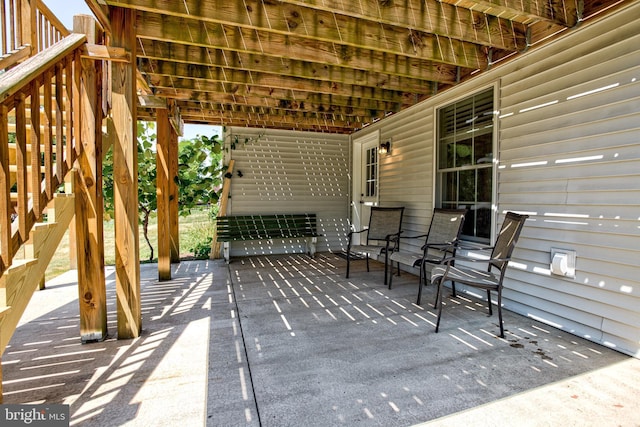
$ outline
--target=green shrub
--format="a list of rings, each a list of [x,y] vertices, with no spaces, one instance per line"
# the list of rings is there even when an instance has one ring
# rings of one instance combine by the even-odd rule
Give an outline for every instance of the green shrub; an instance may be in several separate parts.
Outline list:
[[[196,259],[208,259],[211,251],[211,247],[212,237],[206,237],[196,242],[194,246],[188,249],[193,253]]]

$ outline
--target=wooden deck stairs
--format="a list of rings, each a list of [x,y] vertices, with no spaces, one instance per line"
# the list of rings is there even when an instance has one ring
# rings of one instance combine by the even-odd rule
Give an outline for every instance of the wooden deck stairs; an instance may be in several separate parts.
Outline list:
[[[81,63],[80,50],[87,40],[84,35],[66,33],[57,43],[29,49],[31,56],[26,59],[10,60],[10,56],[4,55],[0,75],[0,356],[4,352],[33,294],[39,287],[47,268],[75,214],[75,200],[73,189],[76,178],[77,160],[83,151],[80,136],[81,117],[79,112]],[[29,13],[46,11],[46,7],[39,2],[33,2]],[[12,28],[22,28],[24,23],[12,20]],[[25,18],[29,15],[25,10],[12,19]],[[3,9],[3,31],[5,17]]]
[[[48,205],[46,222],[36,223],[30,232],[28,241],[24,243],[24,259],[14,260],[13,264],[0,277],[0,311],[4,311],[4,315],[0,315],[0,354],[4,351],[16,328],[24,311],[34,292],[39,288],[47,268],[66,232],[75,213],[75,198],[73,193],[60,193],[55,195],[53,199]]]

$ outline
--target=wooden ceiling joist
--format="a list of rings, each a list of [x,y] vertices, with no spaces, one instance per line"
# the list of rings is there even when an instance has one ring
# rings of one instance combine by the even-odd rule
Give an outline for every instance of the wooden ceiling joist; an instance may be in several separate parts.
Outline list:
[[[300,65],[298,69],[294,71],[289,64],[285,64],[281,61],[274,60],[273,68],[262,63],[250,70],[243,68],[241,64],[237,64],[232,67],[218,67],[180,62],[157,60],[151,60],[145,57],[138,60],[138,68],[143,72],[151,76],[158,75],[171,76],[237,84],[252,84],[279,87],[289,87],[301,90],[316,91],[323,85],[338,86],[343,85],[347,86],[351,85],[386,90],[428,94],[433,91],[432,80],[419,80],[383,74],[369,74],[359,70],[328,66],[312,68],[311,64],[298,61],[293,65]],[[454,84],[454,80],[439,83]]]
[[[518,56],[614,5],[634,0],[406,0],[400,1],[378,0],[246,0],[240,1],[218,0],[102,0],[90,2],[101,11],[102,20],[117,8],[135,9],[136,21],[138,81],[149,88],[140,89],[146,103],[139,106],[141,117],[154,117],[154,102],[171,101],[179,109],[185,122],[347,133],[408,107]]]

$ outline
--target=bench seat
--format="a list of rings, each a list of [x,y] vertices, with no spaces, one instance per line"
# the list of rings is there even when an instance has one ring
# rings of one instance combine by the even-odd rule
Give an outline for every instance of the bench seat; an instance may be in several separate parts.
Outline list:
[[[217,240],[223,243],[223,252],[225,260],[229,263],[229,244],[233,241],[262,240],[297,238],[304,238],[306,243],[306,252],[313,256],[315,253],[318,234],[316,224],[316,214],[271,214],[259,215],[225,216],[217,217]]]

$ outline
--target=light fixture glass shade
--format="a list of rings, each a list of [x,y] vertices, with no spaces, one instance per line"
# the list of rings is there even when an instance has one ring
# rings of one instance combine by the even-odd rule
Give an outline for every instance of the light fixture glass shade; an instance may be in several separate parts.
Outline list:
[[[388,154],[390,151],[390,141],[388,140],[386,141],[381,143],[379,147],[379,154]]]

